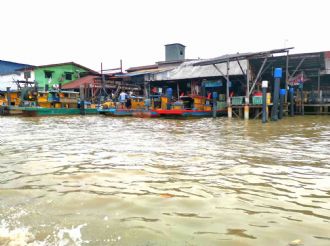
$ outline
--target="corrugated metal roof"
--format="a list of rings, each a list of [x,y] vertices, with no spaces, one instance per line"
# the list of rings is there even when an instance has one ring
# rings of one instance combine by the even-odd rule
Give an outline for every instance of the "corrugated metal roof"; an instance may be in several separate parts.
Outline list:
[[[0,60],[0,75],[4,75],[14,73],[16,70],[24,68],[31,67],[31,65],[19,63],[8,61]]]
[[[201,66],[214,64],[223,63],[228,61],[245,60],[251,58],[257,58],[269,56],[273,54],[286,52],[294,48],[292,47],[290,48],[277,49],[266,51],[256,52],[240,53],[223,55],[223,56],[203,60],[193,65],[196,66]]]
[[[175,80],[190,79],[197,78],[214,77],[218,77],[222,76],[220,72],[212,65],[200,66],[195,65],[201,61],[197,60],[193,61],[186,62],[182,64],[176,68],[169,70],[156,73],[151,73],[145,76],[146,81],[162,81]],[[229,75],[243,75],[238,63],[235,61],[229,62]],[[221,64],[216,64],[216,67],[225,75],[227,71],[227,65],[223,63]],[[244,72],[247,68],[247,61],[243,59],[240,63]]]
[[[117,77],[130,77],[142,75],[150,74],[166,71],[171,69],[162,68],[164,69],[152,69],[140,70],[137,72],[125,73],[127,74],[114,75]]]

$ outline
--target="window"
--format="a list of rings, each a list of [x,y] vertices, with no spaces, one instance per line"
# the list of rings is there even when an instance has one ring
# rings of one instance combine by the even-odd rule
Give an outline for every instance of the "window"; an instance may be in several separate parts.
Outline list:
[[[29,70],[28,72],[24,72],[24,79],[28,79],[31,78],[31,73]]]
[[[50,79],[48,78],[52,78],[52,76],[53,72],[51,71],[44,71],[45,75],[45,78]]]
[[[67,73],[69,72],[65,73],[65,80],[72,80],[72,73]]]
[[[183,55],[183,50],[180,50],[180,55]]]

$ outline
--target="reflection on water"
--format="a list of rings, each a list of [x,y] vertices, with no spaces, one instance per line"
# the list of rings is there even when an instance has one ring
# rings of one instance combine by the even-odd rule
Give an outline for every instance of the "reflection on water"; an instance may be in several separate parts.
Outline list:
[[[330,245],[330,117],[295,117],[262,125],[260,121],[248,121],[221,119],[180,120],[111,118],[97,116],[85,117],[72,117],[28,118],[4,117],[0,118],[1,139],[0,152],[0,245],[87,245],[287,245],[296,239],[305,245]]]

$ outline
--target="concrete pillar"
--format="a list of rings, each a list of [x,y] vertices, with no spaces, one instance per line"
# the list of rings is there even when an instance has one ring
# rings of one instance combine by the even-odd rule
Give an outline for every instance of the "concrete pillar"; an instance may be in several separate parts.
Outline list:
[[[245,120],[249,120],[249,105],[245,105],[244,108],[244,118]]]
[[[271,118],[273,121],[277,121],[278,119],[278,109],[279,95],[280,83],[280,79],[282,76],[282,69],[280,68],[275,68],[274,75],[275,80],[274,85],[273,103],[272,113]]]
[[[232,118],[232,108],[230,104],[227,109],[228,114],[228,118]]]

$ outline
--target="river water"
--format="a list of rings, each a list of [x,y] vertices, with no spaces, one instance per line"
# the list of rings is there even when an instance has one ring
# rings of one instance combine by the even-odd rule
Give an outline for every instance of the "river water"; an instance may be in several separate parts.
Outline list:
[[[253,120],[247,121],[223,118],[214,119],[183,120],[116,118],[98,116],[54,117],[34,118],[0,117],[0,245],[224,245],[314,245],[330,245],[330,116],[313,116],[286,118],[281,121],[266,124]]]

